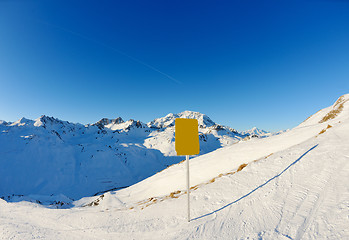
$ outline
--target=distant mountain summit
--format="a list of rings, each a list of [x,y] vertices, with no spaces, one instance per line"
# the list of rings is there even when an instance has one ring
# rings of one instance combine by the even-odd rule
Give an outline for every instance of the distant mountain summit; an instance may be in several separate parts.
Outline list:
[[[268,131],[263,130],[256,127],[253,127],[252,129],[245,131],[241,132],[241,134],[246,135],[253,137],[264,137],[272,135],[272,133]]]
[[[117,117],[119,118],[113,119],[103,118],[94,124],[95,125],[99,127],[100,128],[102,128],[108,125],[113,124],[117,124],[124,123],[124,121],[121,117]]]
[[[10,124],[10,126],[22,126],[29,125],[33,123],[34,123],[34,121],[23,117],[18,120]]]
[[[216,124],[206,115],[198,112],[189,111],[186,111],[176,114],[171,113],[162,118],[158,118],[152,121],[147,124],[149,127],[156,128],[163,128],[170,127],[174,126],[176,117],[177,118],[182,118],[197,119],[198,121],[199,128],[204,128],[212,126]]]

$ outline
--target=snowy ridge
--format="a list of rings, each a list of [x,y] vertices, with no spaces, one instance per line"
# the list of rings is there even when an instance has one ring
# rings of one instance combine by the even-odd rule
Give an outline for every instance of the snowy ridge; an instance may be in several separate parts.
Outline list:
[[[94,124],[92,125],[95,125],[99,127],[100,128],[104,128],[102,127],[108,126],[108,128],[111,128],[111,126],[122,123],[124,123],[124,121],[121,117],[117,117],[119,118],[113,119],[103,118]]]
[[[272,133],[269,132],[264,130],[258,129],[257,127],[253,127],[252,129],[245,131],[241,132],[242,134],[252,136],[257,136],[261,137],[270,136]]]
[[[152,121],[147,124],[149,127],[158,128],[163,128],[170,127],[174,126],[176,117],[177,118],[184,118],[197,119],[198,121],[199,128],[203,128],[210,127],[214,126],[215,124],[207,115],[197,112],[189,111],[186,111],[176,114],[171,113],[162,118],[158,118]]]
[[[22,118],[10,124],[10,126],[23,126],[33,124],[34,122],[33,120],[27,119],[23,117]]]
[[[344,106],[348,105],[349,98],[349,94],[346,94],[337,99],[337,101],[331,106],[326,108],[319,111],[311,116],[299,125],[298,127],[302,127],[314,125],[320,123],[324,123],[331,120],[336,119],[341,119],[341,115],[343,115]]]

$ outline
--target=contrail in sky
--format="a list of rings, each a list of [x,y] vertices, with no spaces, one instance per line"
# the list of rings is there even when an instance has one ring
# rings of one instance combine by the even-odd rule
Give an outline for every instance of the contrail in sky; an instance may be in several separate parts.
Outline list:
[[[53,27],[69,33],[73,35],[77,36],[84,39],[95,43],[99,45],[109,49],[122,55],[144,66],[148,67],[148,68],[161,74],[174,82],[178,84],[182,84],[182,82],[163,72],[153,66],[150,65],[140,60],[121,51],[115,48],[105,44],[104,43],[93,39],[81,34],[59,26],[46,22],[42,21],[38,21],[39,23]]]

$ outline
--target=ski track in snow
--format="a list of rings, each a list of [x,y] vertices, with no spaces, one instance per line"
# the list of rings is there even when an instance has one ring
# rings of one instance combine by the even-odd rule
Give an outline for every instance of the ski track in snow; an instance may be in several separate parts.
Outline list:
[[[278,178],[274,177],[267,181],[269,185],[263,184],[256,189],[261,189],[261,186],[268,188],[267,192],[272,193],[276,193],[281,192],[285,185],[289,185],[284,195],[276,198],[266,199],[264,194],[255,192],[256,198],[252,200],[253,204],[247,204],[252,214],[258,212],[258,209],[263,209],[263,214],[268,215],[263,217],[257,215],[254,220],[261,220],[263,221],[251,224],[251,219],[242,220],[242,224],[238,224],[230,218],[233,216],[240,216],[237,213],[238,208],[233,204],[229,204],[228,209],[225,213],[216,212],[220,216],[216,219],[208,220],[204,225],[199,226],[197,230],[191,237],[196,238],[200,236],[204,236],[208,239],[214,239],[222,233],[228,233],[229,229],[241,229],[248,228],[248,225],[258,226],[261,230],[265,228],[266,223],[262,220],[267,220],[278,219],[274,232],[270,229],[268,233],[261,231],[259,236],[250,236],[253,238],[284,237],[290,239],[303,239],[304,235],[312,224],[319,210],[325,204],[327,208],[335,206],[336,201],[332,199],[334,195],[326,194],[330,188],[334,189],[339,179],[343,178],[345,173],[348,173],[347,166],[348,159],[335,156],[325,156],[326,161],[320,163],[316,162],[316,157],[309,158],[305,155],[303,160],[299,160],[304,164],[297,166],[294,162],[285,169],[285,174],[279,174]],[[314,164],[321,164],[322,171],[318,172],[311,169]],[[246,236],[246,232],[240,232],[237,230],[235,233],[239,236]],[[339,165],[333,165],[332,159],[340,160]],[[252,201],[244,198],[249,196],[251,192],[238,200],[247,201]],[[308,238],[312,239],[317,236],[308,233]],[[223,236],[224,239],[229,238],[235,239],[234,235],[228,236]],[[274,180],[277,184],[272,184],[269,180]],[[337,235],[337,240],[345,236]],[[303,178],[296,178],[299,174]],[[226,206],[221,209],[217,211],[223,210]],[[309,152],[310,155],[315,153]],[[275,211],[275,208],[280,210]]]

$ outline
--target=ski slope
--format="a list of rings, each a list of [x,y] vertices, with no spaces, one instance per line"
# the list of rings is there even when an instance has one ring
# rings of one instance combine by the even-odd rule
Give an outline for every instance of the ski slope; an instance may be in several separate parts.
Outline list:
[[[195,158],[190,159],[191,175],[191,211],[192,219],[189,224],[186,220],[185,171],[184,164],[176,164],[130,187],[117,191],[112,191],[96,197],[84,198],[74,202],[75,207],[67,209],[54,209],[26,201],[8,202],[0,199],[0,239],[33,239],[37,238],[52,239],[238,239],[349,239],[349,163],[349,94],[343,96],[332,106],[318,112],[297,127],[279,135],[238,143]],[[242,163],[247,164],[241,171],[236,171]]]

